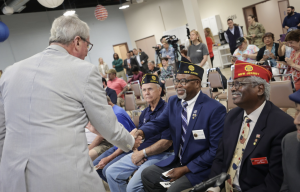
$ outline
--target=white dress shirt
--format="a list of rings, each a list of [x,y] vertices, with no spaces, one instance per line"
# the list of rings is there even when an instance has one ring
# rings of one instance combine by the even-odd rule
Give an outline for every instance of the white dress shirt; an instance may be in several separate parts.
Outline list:
[[[140,57],[139,53],[137,56],[136,54],[136,58],[139,64],[139,66],[142,66],[140,58]]]
[[[247,116],[250,120],[251,118],[251,122],[249,123],[250,127],[249,133],[247,139],[245,143],[245,148],[246,148],[248,141],[252,133],[258,119],[266,103],[266,100],[263,104],[250,114],[248,116],[245,110],[244,113],[244,119]],[[233,182],[234,185],[239,186],[239,182],[240,166],[242,161],[240,161],[240,162],[237,169],[236,174],[234,177]],[[220,188],[218,187],[214,187],[216,188],[210,188],[206,191],[220,192]],[[240,130],[239,136],[238,139],[241,136],[244,124],[244,120],[243,122]]]
[[[224,32],[224,36],[227,42],[229,43],[229,41],[226,31]],[[243,37],[243,33],[240,26],[238,26],[240,33],[240,37]],[[234,35],[234,33],[235,25],[231,30],[229,27],[230,32]]]

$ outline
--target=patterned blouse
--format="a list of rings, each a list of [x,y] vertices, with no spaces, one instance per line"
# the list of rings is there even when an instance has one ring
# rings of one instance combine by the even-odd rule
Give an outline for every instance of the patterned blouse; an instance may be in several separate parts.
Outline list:
[[[289,65],[287,72],[287,74],[293,74],[293,79],[296,84],[297,80],[298,82],[300,78],[300,71],[296,70],[297,69],[291,68]],[[290,56],[290,58],[293,62],[294,64],[299,65],[300,65],[300,55],[299,53],[297,59],[296,56],[296,52],[297,51],[293,50]]]
[[[174,72],[173,74],[173,66],[169,65],[167,68],[167,69],[166,71],[164,67],[161,68],[161,73],[160,80],[164,80],[169,77],[173,76]]]

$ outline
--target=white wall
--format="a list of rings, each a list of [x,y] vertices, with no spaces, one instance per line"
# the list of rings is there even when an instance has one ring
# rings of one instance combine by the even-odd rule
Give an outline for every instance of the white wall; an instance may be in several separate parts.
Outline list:
[[[187,21],[184,10],[182,0],[148,0],[147,2],[139,4],[134,4],[130,6],[130,8],[124,10],[125,19],[127,25],[131,40],[133,46],[135,46],[135,41],[140,39],[154,35],[158,44],[160,39],[163,35],[163,32],[171,29],[185,25]],[[161,7],[162,15],[161,15],[159,7]],[[165,28],[163,27],[165,23]]]
[[[1,16],[1,20],[9,27],[10,35],[8,39],[4,43],[0,43],[0,69],[4,69],[7,66],[31,56],[41,51],[47,47],[50,34],[50,30],[53,20],[63,14],[63,11],[52,11],[50,12],[44,12],[23,14],[19,14],[8,16]],[[108,18],[104,21],[98,21],[94,15],[94,8],[89,8],[77,9],[76,12],[80,18],[88,24],[91,29],[90,32],[90,41],[95,45],[86,58],[85,59],[98,66],[98,58],[103,57],[105,62],[111,67],[111,64],[113,60],[113,45],[126,42],[127,42],[130,49],[132,47],[123,12],[117,8],[120,6],[106,6],[108,13]]]
[[[295,7],[295,11],[299,13],[300,13],[300,1],[298,0],[289,0],[289,3],[290,5]]]

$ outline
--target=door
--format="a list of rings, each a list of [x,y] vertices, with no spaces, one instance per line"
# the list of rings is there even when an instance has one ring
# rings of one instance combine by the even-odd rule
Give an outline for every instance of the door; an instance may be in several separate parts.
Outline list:
[[[118,57],[123,60],[127,58],[127,55],[126,55],[129,50],[128,47],[127,43],[123,43],[121,44],[113,45],[114,51],[116,53],[120,56]]]
[[[283,1],[278,1],[279,13],[280,11],[281,24],[283,23],[284,19],[287,15],[287,8],[289,5],[289,4],[288,0],[281,0]],[[286,29],[282,29],[284,34],[288,32],[287,31]]]
[[[248,16],[251,15],[255,16],[257,19],[256,10],[255,6],[250,6],[252,7],[243,8],[245,21],[246,25],[246,28],[244,34],[248,34],[248,29],[249,25],[248,20]]]
[[[212,32],[213,36],[214,36],[218,35],[218,31],[219,33],[218,28],[216,18],[215,16],[207,18],[209,19],[210,28]]]
[[[202,19],[202,23],[203,29],[206,28],[210,28],[210,26],[211,28],[210,23],[208,18],[204,19]]]
[[[135,41],[136,43],[137,49],[142,49],[142,51],[146,53],[149,57],[148,61],[155,61],[156,63],[155,58],[155,50],[151,47],[155,47],[157,45],[154,34],[153,36],[148,37]]]

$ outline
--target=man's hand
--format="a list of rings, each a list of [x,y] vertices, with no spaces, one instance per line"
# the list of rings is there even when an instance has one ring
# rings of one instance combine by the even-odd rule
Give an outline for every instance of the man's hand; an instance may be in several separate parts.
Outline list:
[[[284,26],[286,27],[284,28],[288,30],[290,28],[288,26]]]
[[[135,137],[134,135],[135,138],[139,136],[141,136],[143,140],[144,137],[145,139],[144,132],[141,130],[137,130],[135,133]]]
[[[134,150],[131,158],[133,164],[137,165],[140,161],[144,159],[144,156],[143,151]]]
[[[134,150],[138,148],[142,142],[142,136],[140,136],[138,132],[141,131],[136,129],[138,128],[133,129],[130,133],[135,139],[135,143],[132,150]]]
[[[89,121],[88,123],[85,128],[86,128],[91,132],[97,135],[101,135],[100,134]]]
[[[187,166],[182,166],[184,167],[179,167],[175,168],[168,172],[166,176],[167,176],[172,179],[169,181],[171,182],[175,181],[187,173],[190,172],[190,171]]]
[[[115,68],[115,65],[113,65],[113,68]]]
[[[300,23],[296,26],[300,27]]]
[[[164,84],[166,82],[164,80],[160,80],[162,81],[160,82]]]
[[[122,92],[121,92],[116,96],[120,98],[121,96],[122,98]]]
[[[96,167],[96,170],[101,169],[102,169],[112,160],[109,156],[107,157],[106,157],[102,159],[101,160]]]
[[[141,64],[145,63],[143,62],[145,61],[141,61]]]

